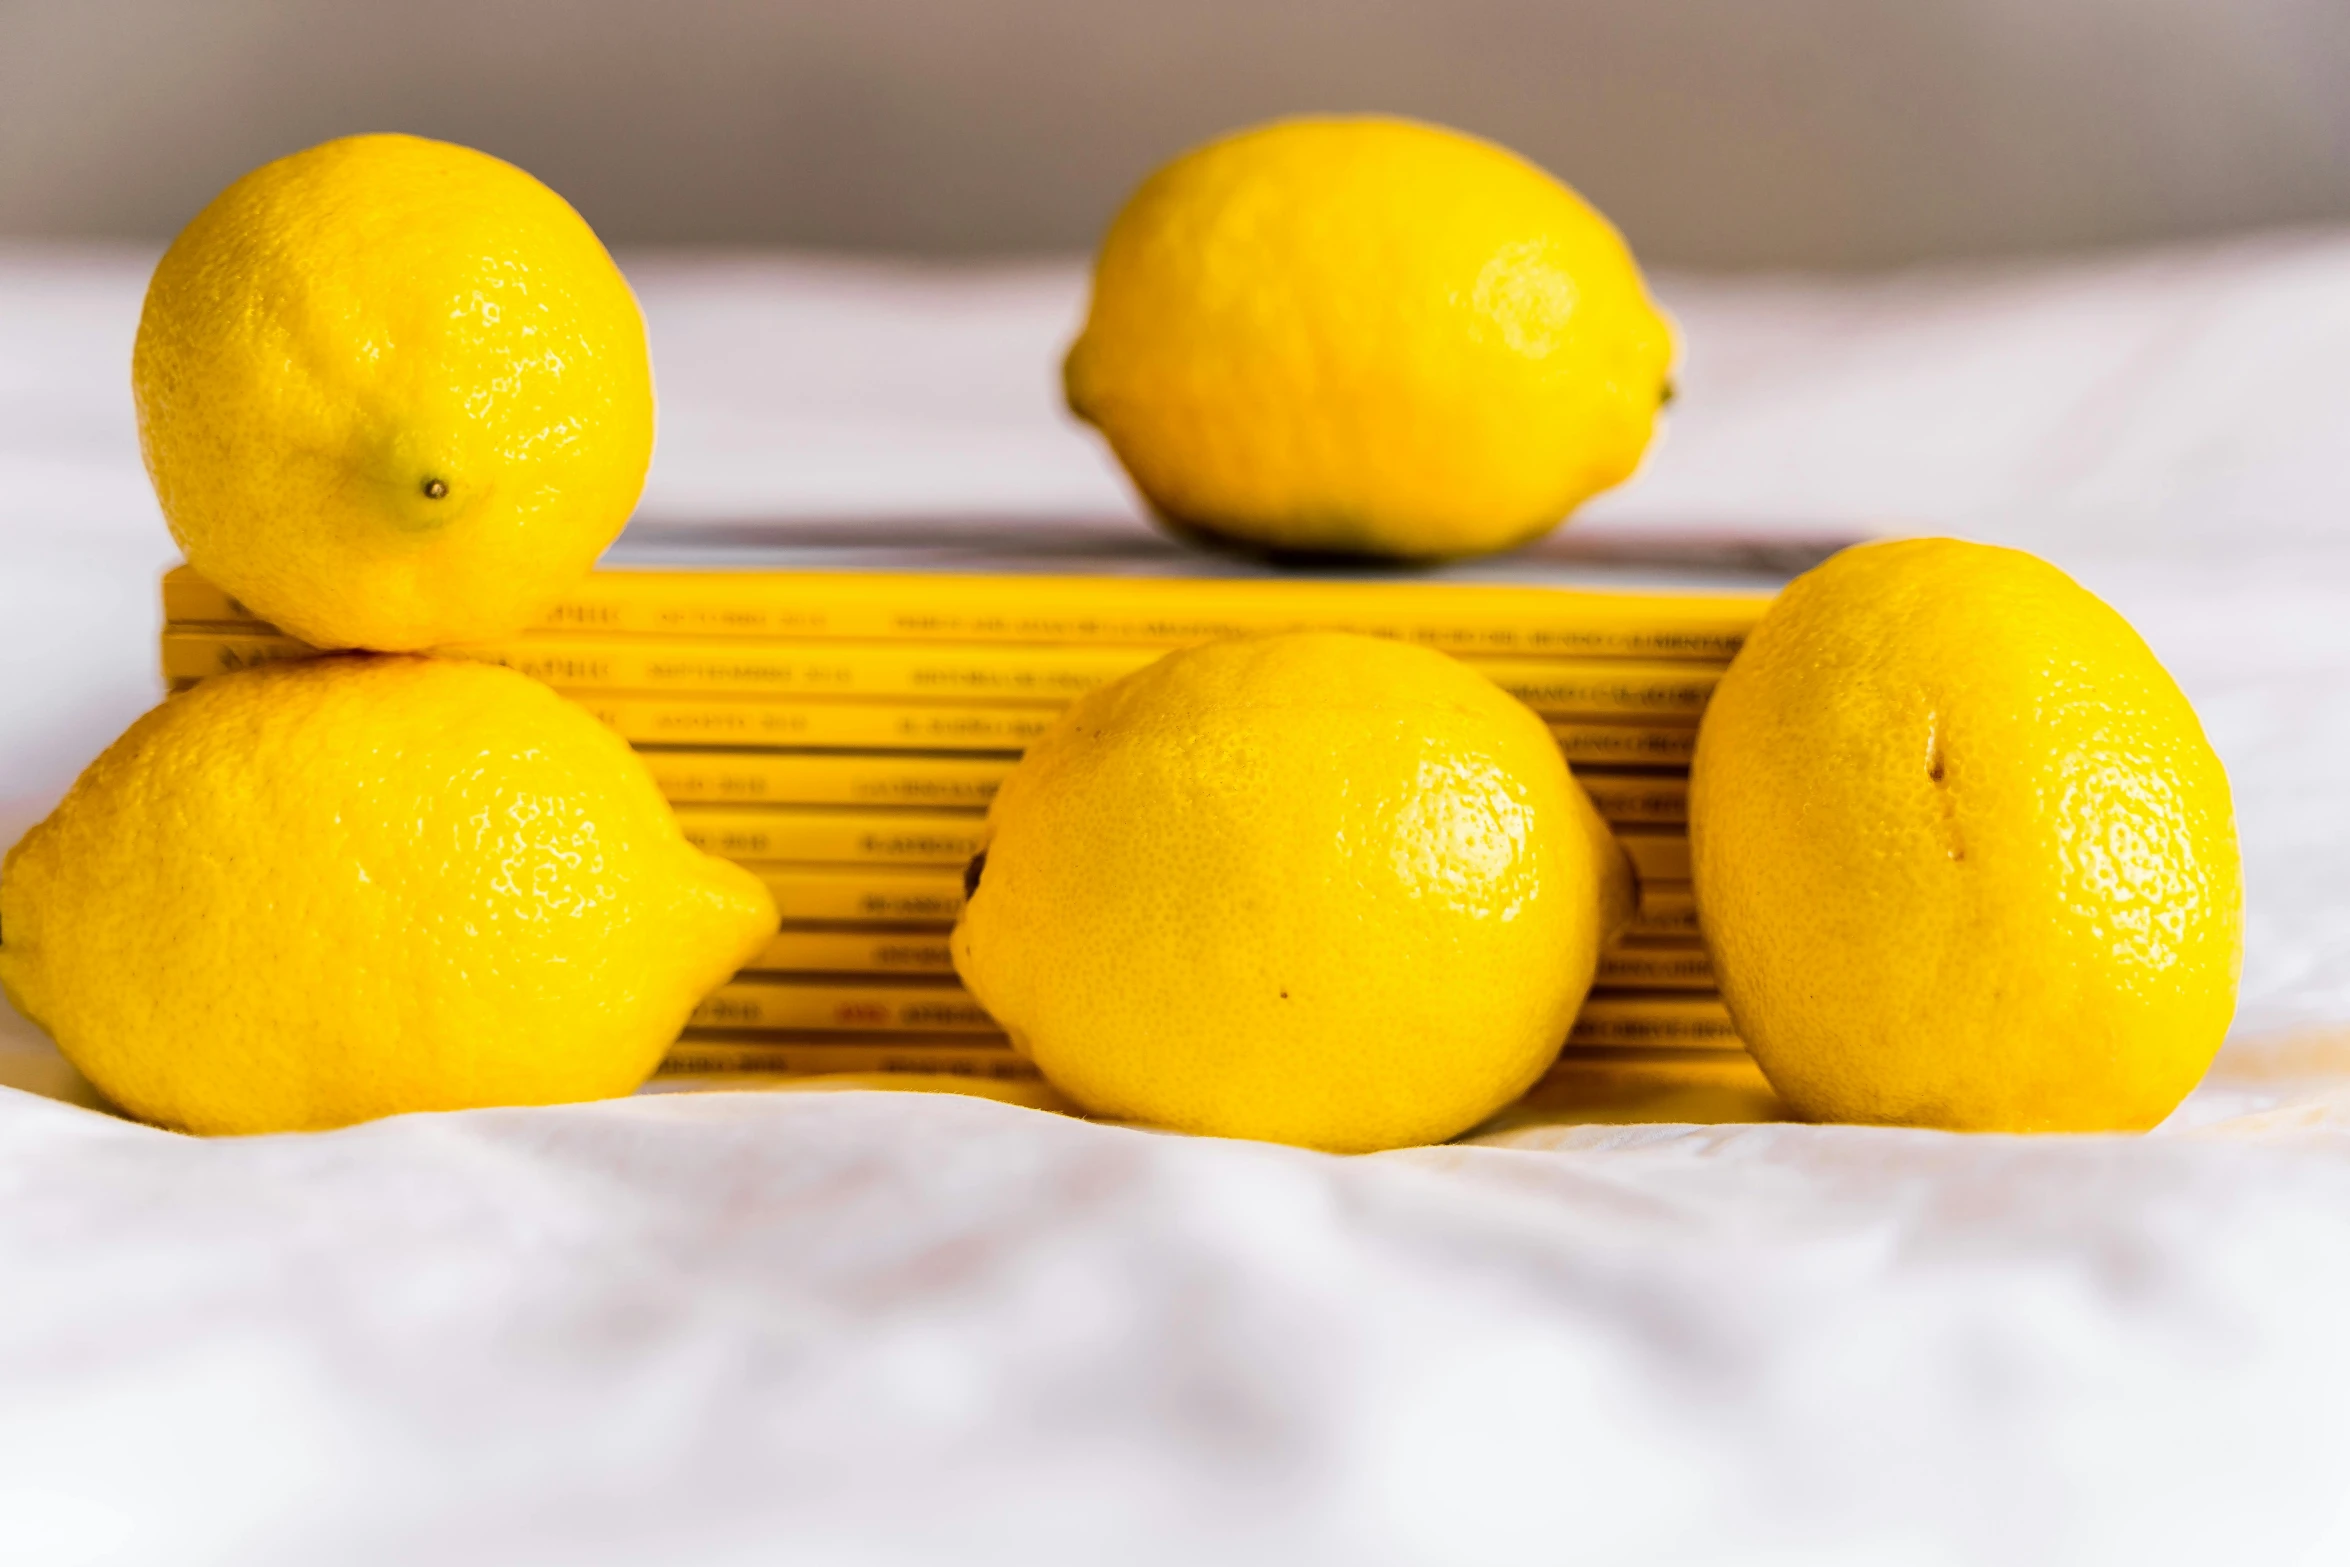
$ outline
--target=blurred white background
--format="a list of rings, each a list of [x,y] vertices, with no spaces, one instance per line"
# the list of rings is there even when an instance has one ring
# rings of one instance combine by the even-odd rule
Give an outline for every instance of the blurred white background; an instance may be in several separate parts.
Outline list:
[[[1877,265],[1930,257],[2097,248],[2350,217],[2350,5],[2340,0],[1074,0],[71,0],[0,0],[0,235],[167,238],[228,179],[269,158],[351,130],[400,129],[467,142],[515,160],[563,191],[614,244],[775,244],[937,254],[1056,252],[1087,247],[1128,185],[1175,150],[1233,125],[1285,112],[1379,110],[1433,117],[1514,145],[1580,188],[1620,222],[1647,261],[1708,267]]]

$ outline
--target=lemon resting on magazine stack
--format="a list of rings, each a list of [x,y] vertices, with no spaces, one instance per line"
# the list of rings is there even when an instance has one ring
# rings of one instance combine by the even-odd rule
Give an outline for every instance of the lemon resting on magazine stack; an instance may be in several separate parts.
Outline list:
[[[1144,181],[1113,222],[1096,258],[1087,320],[1064,365],[1068,406],[1103,434],[1145,500],[1168,526],[1193,539],[1289,554],[1432,560],[1504,551],[1550,531],[1582,502],[1633,473],[1671,390],[1673,336],[1616,229],[1566,185],[1505,148],[1441,127],[1382,116],[1285,120],[1237,132],[1179,157]]]
[[[408,136],[368,135],[339,140],[272,162],[234,182],[191,222],[158,263],[141,316],[132,369],[142,448],[165,518],[191,565],[274,623],[318,647],[410,650],[513,633],[534,619],[604,551],[635,507],[652,453],[654,405],[645,328],[632,293],[593,232],[562,198],[520,169],[470,149]]]

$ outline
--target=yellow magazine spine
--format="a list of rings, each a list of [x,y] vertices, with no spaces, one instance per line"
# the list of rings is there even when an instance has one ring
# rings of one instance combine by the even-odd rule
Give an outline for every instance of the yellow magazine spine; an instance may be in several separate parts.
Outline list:
[[[960,915],[965,894],[963,869],[746,863],[746,867],[763,881],[777,901],[780,920],[786,923],[880,925],[951,925]],[[1694,902],[1687,883],[1643,883],[1639,908],[1624,935],[1684,937],[1695,934]]]
[[[1686,767],[1694,756],[1696,729],[1694,723],[1613,724],[1554,719],[1548,720],[1554,738],[1569,763],[1646,767]]]
[[[946,931],[918,932],[839,930],[790,928],[779,931],[747,966],[745,974],[763,972],[838,975],[955,975]],[[1712,991],[1715,981],[1705,949],[1696,943],[1619,944],[1600,959],[1594,985],[1603,989]]]
[[[1006,757],[647,750],[641,753],[664,796],[674,804],[761,804],[781,806],[885,806],[983,810],[1017,762]]]
[[[945,931],[913,932],[787,928],[778,931],[746,967],[745,974],[765,972],[835,974],[926,975],[952,977],[954,972],[948,935]]]
[[[699,750],[645,750],[640,753],[666,798],[678,805],[856,806],[978,810],[985,808],[1017,762],[1014,757],[895,754],[858,754]],[[1602,817],[1621,826],[1666,827],[1686,820],[1686,778],[1577,769],[1577,775]]]
[[[1546,716],[1634,715],[1697,721],[1723,673],[1720,666],[1621,663],[1616,665],[1468,659],[1469,663],[1536,712]]]
[[[1049,730],[1068,704],[1026,705],[944,702],[923,703],[759,696],[671,697],[567,689],[565,693],[635,745],[1019,752]],[[1695,720],[1668,715],[1653,722],[1615,723],[1552,717],[1547,722],[1563,755],[1572,764],[1638,767],[1686,767],[1695,755]],[[166,682],[175,693],[199,682],[184,675]]]
[[[1649,1071],[1719,1077],[1759,1084],[1764,1080],[1754,1057],[1741,1046],[1715,1049],[1651,1048],[1634,1046],[1596,1047],[1569,1046],[1561,1051],[1542,1081],[1553,1081],[1575,1075],[1630,1075]]]
[[[1632,939],[1663,938],[1695,940],[1699,935],[1696,903],[1691,883],[1645,882],[1641,883],[1639,907],[1621,935]]]
[[[671,697],[569,690],[564,693],[635,745],[661,745],[1020,752],[1051,728],[1066,704],[1045,706],[761,697]],[[1644,743],[1644,736],[1598,742],[1624,754],[1664,754],[1674,742]]]
[[[1037,1081],[1041,1076],[1032,1064],[1000,1041],[994,1044],[936,1036],[925,1039],[869,1042],[839,1038],[713,1039],[688,1035],[673,1045],[656,1072],[666,1078],[755,1073],[794,1076],[824,1076],[844,1074],[933,1074],[1015,1081]]]
[[[1687,775],[1624,773],[1580,767],[1573,771],[1601,816],[1616,827],[1661,827],[1685,824],[1687,817]]]
[[[1001,1034],[1001,1027],[960,984],[911,984],[881,980],[734,980],[705,996],[686,1026],[690,1029],[730,1029],[741,1034],[766,1034],[770,1031],[882,1031],[886,1034]],[[1599,993],[1585,1001],[1566,1043],[1585,1050],[1603,1045],[1635,1045],[1652,1050],[1735,1048],[1738,1034],[1718,996],[1631,996]]]
[[[265,624],[242,604],[185,564],[169,568],[161,579],[162,614],[166,623],[224,624],[258,626]]]
[[[731,806],[677,802],[676,815],[690,842],[712,855],[737,860],[856,864],[912,864],[963,867],[981,848],[984,818],[978,811],[861,810],[812,806]],[[1644,826],[1624,829],[1616,835],[1638,875],[1646,881],[1686,882],[1690,875],[1688,839],[1680,830]],[[813,770],[816,776],[860,778],[859,763],[898,764],[899,758],[810,758],[831,765]]]
[[[745,746],[812,749],[897,749],[1019,752],[1041,738],[1067,705],[1020,705],[748,696],[724,697],[672,697],[566,689],[566,694],[636,745]],[[1563,754],[1573,763],[1652,767],[1686,766],[1693,755],[1696,730],[1693,722],[1612,723],[1553,718],[1548,723]]]
[[[777,694],[1070,701],[1155,659],[1153,649],[973,644],[728,642],[645,638],[570,638],[535,635],[445,650],[449,654],[505,665],[562,690],[649,692],[772,692]],[[1693,719],[1701,712],[1722,672],[1716,666],[1665,663],[1471,658],[1480,671],[1539,713],[1577,716],[1632,715]],[[162,637],[162,672],[167,679],[203,678],[277,660],[316,656],[316,650],[285,636],[212,628],[167,628]]]
[[[689,842],[711,854],[733,860],[923,865],[962,868],[980,849],[984,818],[975,813],[756,808],[748,809],[688,804],[676,807],[677,818]]]
[[[766,884],[778,905],[779,921],[795,923],[887,925],[951,925],[960,915],[965,894],[962,870],[748,864],[748,868]]]
[[[1001,1029],[968,992],[956,985],[891,982],[877,979],[828,981],[767,978],[735,980],[711,993],[692,1014],[688,1028],[752,1033],[813,1031],[1001,1034]],[[1587,999],[1566,1042],[1570,1047],[1740,1048],[1725,1006],[1713,995],[1596,993]]]
[[[1646,593],[1517,585],[985,575],[909,572],[648,571],[614,568],[597,571],[555,606],[536,633],[1127,644],[1162,649],[1229,636],[1312,629],[1386,636],[1461,654],[1537,657],[1610,657],[1727,662],[1768,603],[1763,596]],[[165,575],[163,595],[167,621],[257,626],[263,622],[184,565]]]
[[[1578,1014],[1567,1042],[1570,1048],[1632,1047],[1654,1049],[1731,1050],[1743,1048],[1722,1002],[1715,996],[1650,996],[1592,995]]]
[[[843,983],[763,979],[733,981],[707,996],[691,1015],[688,1028],[751,1032],[816,1030],[965,1033],[1001,1036],[1001,1028],[960,986],[879,983]]]
[[[1706,948],[1695,942],[1637,942],[1616,944],[1600,957],[1593,985],[1606,989],[1643,990],[1712,991],[1716,983]]]
[[[1157,655],[1146,649],[851,643],[761,643],[642,638],[580,638],[534,635],[445,649],[443,653],[507,666],[562,690],[697,692],[757,691],[784,694],[1069,700],[1143,665]],[[316,656],[316,650],[285,636],[215,629],[167,629],[163,636],[164,675],[203,677],[285,659]]]
[[[677,1040],[656,1071],[661,1078],[743,1075],[813,1076],[930,1074],[1007,1081],[1036,1081],[1042,1077],[1033,1064],[1003,1043],[951,1036],[764,1035],[750,1038],[694,1033]],[[1569,1048],[1562,1053],[1527,1098],[1533,1102],[1562,1090],[1585,1094],[1596,1088],[1682,1082],[1744,1086],[1767,1094],[1767,1084],[1750,1056],[1739,1050]]]
[[[1782,1119],[1785,1114],[1751,1056],[1740,1050],[1624,1049],[1565,1050],[1520,1104],[1528,1111],[1551,1110],[1569,1120],[1717,1121]],[[763,1036],[753,1039],[691,1034],[675,1043],[656,1071],[657,1082],[729,1077],[942,1076],[1018,1084],[1043,1082],[1033,1063],[1005,1046],[937,1036],[864,1041],[835,1036]],[[1504,1112],[1502,1125],[1518,1118]]]

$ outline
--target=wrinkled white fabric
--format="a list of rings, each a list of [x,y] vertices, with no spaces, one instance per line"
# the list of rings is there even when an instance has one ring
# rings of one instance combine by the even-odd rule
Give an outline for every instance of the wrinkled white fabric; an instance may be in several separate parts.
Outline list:
[[[1638,486],[1597,507],[1582,536],[1635,542],[1683,526],[1757,537],[1941,528],[2040,548],[2128,612],[2186,685],[2233,774],[2246,853],[2249,936],[2240,1027],[2211,1082],[2151,1137],[2014,1139],[1798,1126],[1525,1127],[1470,1145],[1353,1160],[1105,1127],[975,1099],[875,1093],[678,1094],[596,1106],[405,1118],[327,1135],[198,1143],[78,1107],[71,1075],[26,1024],[1,1017],[0,1562],[177,1564],[742,1562],[1827,1563],[2350,1561],[2350,537],[2350,240],[2312,236],[2097,263],[1848,282],[1665,280],[1689,341],[1675,428]],[[792,260],[656,258],[634,268],[651,320],[665,416],[646,525],[963,512],[1112,527],[1132,515],[1111,465],[1052,409],[1054,358],[1082,297],[1072,268],[957,274]],[[147,256],[0,250],[0,840],[40,815],[89,756],[153,698],[154,573],[171,555],[139,472],[125,374]]]

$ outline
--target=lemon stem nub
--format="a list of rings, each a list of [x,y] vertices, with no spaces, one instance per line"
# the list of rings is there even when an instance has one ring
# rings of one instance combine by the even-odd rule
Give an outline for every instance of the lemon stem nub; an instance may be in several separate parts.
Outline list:
[[[422,492],[427,499],[435,500],[445,498],[448,493],[448,487],[444,480],[437,478],[427,478],[422,485]]]

